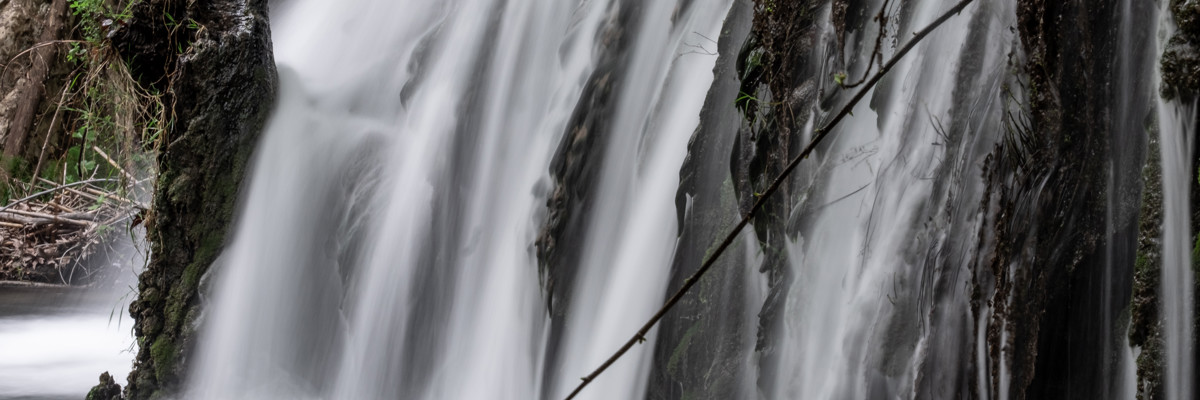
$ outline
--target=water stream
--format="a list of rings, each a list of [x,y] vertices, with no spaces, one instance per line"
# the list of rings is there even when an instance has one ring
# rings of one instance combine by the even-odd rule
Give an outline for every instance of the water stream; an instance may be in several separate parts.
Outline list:
[[[136,349],[130,330],[132,325],[127,317],[120,319],[129,302],[117,297],[81,289],[65,288],[0,286],[0,399],[44,400],[57,399],[77,399],[96,383],[100,372],[109,371],[121,384],[132,366],[130,361]]]
[[[810,191],[821,195],[803,200],[812,205],[828,204],[788,250],[797,281],[790,293],[785,325],[782,374],[797,379],[781,380],[767,398],[895,398],[920,393],[925,397],[951,394],[962,382],[960,374],[937,365],[965,365],[972,358],[964,336],[968,321],[969,255],[977,239],[956,236],[955,230],[976,231],[980,218],[969,210],[980,201],[983,185],[977,167],[999,138],[1003,99],[1001,89],[1013,40],[1014,2],[1001,1],[972,4],[916,48],[874,91],[873,101],[859,103],[852,116],[835,131],[837,137],[824,152]],[[892,33],[917,31],[942,14],[948,6],[938,1],[909,1],[911,16],[891,27]],[[860,35],[856,53],[864,64],[877,34],[868,28]],[[923,382],[917,376],[932,372],[934,376]]]
[[[1156,96],[1157,101],[1163,194],[1163,235],[1162,239],[1161,312],[1164,320],[1165,392],[1167,399],[1176,400],[1192,399],[1196,384],[1193,380],[1194,357],[1193,296],[1192,246],[1191,239],[1189,189],[1193,173],[1191,166],[1193,144],[1195,139],[1196,99],[1175,99],[1170,101]],[[1174,33],[1176,28],[1167,5],[1163,5],[1158,36],[1158,47],[1160,51],[1166,48],[1167,41]]]
[[[714,42],[730,1],[451,1],[445,2],[363,0],[352,4],[296,0],[273,21],[283,92],[263,142],[234,244],[222,259],[210,327],[192,386],[196,398],[530,398],[563,396],[587,368],[593,367],[661,303],[676,228],[673,208],[679,168],[712,75]],[[611,35],[633,35],[632,45],[611,79],[618,100],[609,130],[590,134],[610,136],[596,199],[589,211],[598,222],[588,231],[575,305],[563,341],[568,357],[550,369],[541,364],[549,327],[531,244],[543,220],[549,164],[571,112]],[[629,398],[644,390],[646,355],[641,349],[595,385],[588,398]],[[558,381],[544,394],[542,381]],[[542,375],[557,370],[564,378]]]
[[[206,280],[204,330],[186,397],[201,399],[557,399],[566,395],[654,313],[667,295],[681,230],[676,190],[710,87],[727,12],[749,4],[732,0],[345,0],[291,0],[271,15],[282,92],[255,159],[233,240]],[[1007,131],[1023,94],[1011,71],[1022,62],[1015,0],[976,1],[915,48],[855,109],[798,174],[786,250],[790,283],[778,331],[746,334],[778,338],[774,364],[758,363],[757,354],[738,360],[746,376],[728,370],[705,373],[735,375],[744,398],[1010,398],[1014,349],[988,349],[988,340],[1010,343],[1004,311],[1016,297],[985,298],[998,290],[977,264],[992,238],[985,166]],[[1081,368],[1090,391],[1106,398],[1129,398],[1134,390],[1133,350],[1117,328],[1126,298],[1136,208],[1118,206],[1138,201],[1143,122],[1152,105],[1150,32],[1159,13],[1134,0],[1121,0],[1110,19],[1119,40],[1112,44],[1111,132],[1102,266],[1096,268],[1099,292],[1089,294],[1078,341],[1095,344],[1101,365]],[[1165,200],[1164,277],[1169,399],[1191,399],[1190,364],[1188,341],[1191,298],[1187,193],[1194,106],[1159,103]],[[555,190],[585,191],[588,199],[569,211],[590,221],[571,245],[579,254],[566,303],[548,297],[535,246]],[[582,393],[585,399],[656,399],[650,391],[657,330]],[[946,1],[856,1],[870,11],[891,4],[883,59],[950,7]],[[838,40],[830,20],[831,4],[822,4],[807,61],[818,89],[832,91]],[[870,25],[847,33],[845,49],[851,77],[862,74],[879,29]],[[751,313],[762,305],[765,285],[748,269],[735,313]],[[556,187],[551,169],[574,162],[585,164],[588,188]],[[802,112],[818,122],[837,109],[818,105]],[[743,265],[760,266],[763,256],[748,250]],[[600,144],[585,154],[563,150],[594,141]],[[1013,265],[1008,279],[1037,266]],[[703,179],[723,183],[728,169]],[[739,242],[752,249],[756,238],[749,234]]]

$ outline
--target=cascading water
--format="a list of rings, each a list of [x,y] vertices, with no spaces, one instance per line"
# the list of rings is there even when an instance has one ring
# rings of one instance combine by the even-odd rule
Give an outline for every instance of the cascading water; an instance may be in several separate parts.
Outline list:
[[[818,172],[804,190],[818,195],[802,201],[822,210],[788,250],[797,281],[790,292],[784,326],[781,373],[798,379],[781,379],[767,398],[922,398],[952,396],[965,381],[957,372],[937,366],[969,364],[972,350],[966,346],[969,272],[967,256],[976,244],[957,234],[977,231],[978,217],[970,210],[978,203],[983,189],[977,167],[998,137],[1002,112],[1002,89],[1012,38],[1013,2],[976,2],[923,42],[890,73],[890,78],[874,89],[874,100],[857,104],[852,116],[833,132],[838,135],[814,164]],[[904,2],[911,16],[887,28],[900,43],[942,14],[948,6],[939,1]],[[845,51],[860,58],[853,65],[867,65],[878,28],[858,32],[858,43]],[[885,3],[879,0],[867,9],[877,9]],[[895,2],[889,12],[901,15]]]
[[[1193,374],[1195,352],[1193,325],[1193,284],[1195,278],[1192,269],[1189,188],[1193,173],[1191,169],[1192,152],[1196,127],[1196,99],[1177,99],[1170,101],[1156,95],[1163,194],[1161,301],[1160,306],[1162,311],[1165,363],[1164,391],[1168,400],[1193,399],[1195,384]],[[1163,4],[1158,35],[1160,55],[1176,29],[1167,4]]]
[[[1191,144],[1194,139],[1195,105],[1164,101],[1160,103],[1159,114],[1164,206],[1162,276],[1162,307],[1163,313],[1166,362],[1166,390],[1168,399],[1192,399],[1195,382],[1191,379],[1194,356],[1192,316],[1194,274],[1191,269],[1191,235],[1189,223],[1188,188],[1192,175],[1189,166]]]
[[[1124,306],[1129,300],[1130,271],[1120,266],[1133,264],[1136,257],[1136,241],[1129,238],[1136,235],[1138,218],[1127,204],[1137,204],[1141,200],[1135,197],[1147,190],[1132,190],[1141,186],[1141,167],[1146,161],[1147,136],[1143,117],[1152,113],[1154,86],[1151,80],[1158,56],[1152,43],[1157,25],[1143,22],[1157,20],[1158,9],[1154,3],[1131,0],[1121,0],[1116,10],[1117,28],[1117,49],[1114,70],[1114,125],[1110,134],[1111,148],[1107,185],[1106,229],[1108,236],[1103,278],[1102,319],[1101,327],[1109,327],[1127,311]],[[1101,329],[1103,358],[1101,376],[1122,378],[1111,380],[1100,393],[1106,398],[1135,398],[1137,390],[1137,365],[1129,337],[1130,327],[1123,329]],[[1108,310],[1121,310],[1119,315]]]
[[[531,398],[564,396],[574,380],[604,357],[662,300],[674,231],[673,196],[688,137],[694,128],[715,57],[705,37],[717,37],[729,0],[659,1],[363,1],[352,4],[299,0],[275,15],[274,27],[283,92],[259,153],[234,243],[218,263],[219,283],[190,394],[199,398]],[[618,60],[624,73],[607,77],[619,100],[611,130],[591,134],[610,136],[591,228],[571,319],[560,364],[548,370],[541,362],[549,329],[531,246],[538,227],[549,160],[598,57],[613,31],[634,36],[628,56]],[[623,361],[622,370],[603,377],[591,398],[630,398],[644,390],[645,353]],[[627,7],[637,12],[635,26],[620,17]],[[560,382],[542,394],[542,381]],[[561,371],[562,377],[543,376],[543,370]]]
[[[347,2],[292,0],[273,14],[276,54],[281,72],[281,97],[256,158],[234,239],[202,286],[213,288],[188,398],[475,399],[557,399],[566,395],[655,312],[671,288],[705,250],[713,226],[738,210],[739,163],[750,136],[776,133],[743,114],[715,122],[747,98],[742,67],[761,60],[732,55],[745,42],[753,5],[743,0],[357,0]],[[975,1],[918,45],[861,101],[789,182],[785,235],[786,273],[754,275],[781,251],[764,247],[777,228],[747,230],[728,263],[743,267],[691,305],[693,311],[719,303],[730,316],[669,315],[663,323],[669,349],[652,333],[581,394],[588,399],[674,398],[650,389],[700,375],[743,398],[1007,398],[1030,394],[1032,362],[1014,342],[1039,338],[1012,325],[1042,317],[1019,312],[1021,278],[1071,256],[1085,289],[1058,287],[1059,304],[1086,305],[1071,314],[1072,339],[1098,356],[1068,356],[1043,372],[1102,397],[1133,396],[1133,351],[1118,328],[1126,286],[1138,190],[1143,121],[1149,110],[1150,21],[1154,13],[1135,0],[1108,1],[1112,30],[1068,44],[1101,48],[1094,59],[1115,83],[1097,107],[1105,109],[1100,162],[1108,172],[1101,185],[1057,188],[1053,172],[1018,183],[1017,172],[987,173],[1028,135],[1032,91],[1017,71],[1025,62],[1017,0]],[[801,41],[809,83],[763,107],[797,104],[805,140],[853,93],[834,81],[873,73],[872,48],[880,43],[884,61],[952,5],[932,0],[852,2],[866,11],[886,7],[886,26],[862,21],[839,32],[834,16],[842,2],[809,2],[817,27]],[[1164,302],[1169,347],[1185,349],[1191,336],[1187,232],[1188,138],[1195,111],[1182,105],[1159,103],[1165,194]],[[1103,190],[1098,261],[1076,254],[1038,260],[1040,240],[1071,242],[1074,226],[1039,238],[1043,214],[1030,211],[1064,190]],[[544,269],[542,229],[561,217],[557,211],[588,222],[570,237],[569,273]],[[1170,399],[1191,398],[1187,352],[1168,352]],[[709,368],[687,359],[703,339],[720,354]],[[571,167],[583,171],[581,182],[555,183]],[[587,201],[561,200],[559,192],[584,193]],[[999,249],[1003,234],[1017,236],[1013,249]],[[681,398],[708,388],[669,388]],[[1003,199],[996,186],[1013,187],[1014,199]]]

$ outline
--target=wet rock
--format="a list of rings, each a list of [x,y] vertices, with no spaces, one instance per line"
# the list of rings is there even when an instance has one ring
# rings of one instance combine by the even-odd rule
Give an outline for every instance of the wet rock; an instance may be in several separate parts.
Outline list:
[[[1171,0],[1169,9],[1178,28],[1174,36],[1169,39],[1167,46],[1161,57],[1162,83],[1161,93],[1166,99],[1172,99],[1176,97],[1189,98],[1197,96],[1200,92],[1200,26],[1200,4],[1194,1],[1178,0]]]
[[[150,264],[140,277],[139,298],[130,306],[140,347],[125,395],[130,399],[147,399],[170,395],[180,389],[194,347],[200,280],[223,248],[242,181],[252,151],[265,121],[276,90],[276,79],[265,0],[222,0],[209,2],[146,1],[136,4],[133,15],[160,15],[164,9],[174,9],[178,20],[191,19],[199,28],[189,32],[191,46],[181,53],[161,54],[163,44],[174,45],[173,38],[156,36],[154,28],[141,26],[155,21],[135,18],[130,24],[130,33],[120,34],[120,49],[160,52],[162,66],[149,56],[142,68],[158,68],[174,72],[166,75],[177,118],[158,157],[160,168],[152,209],[147,217],[148,239],[152,243]]]
[[[1118,187],[1109,187],[1109,175],[1123,173],[1110,165],[1126,135],[1134,135],[1131,143],[1144,143],[1142,130],[1122,130],[1115,119],[1120,106],[1113,99],[1118,92],[1109,82],[1116,75],[1117,41],[1112,23],[1116,10],[1116,2],[1022,0],[1018,2],[1018,29],[1025,59],[1017,73],[1027,85],[1027,127],[1011,130],[994,154],[987,176],[994,203],[981,206],[995,211],[988,218],[996,243],[992,253],[980,256],[996,288],[985,297],[994,308],[986,337],[990,358],[997,361],[1003,352],[1011,374],[1011,398],[1106,398],[1121,390],[1119,381],[1097,386],[1121,367],[1117,351],[1110,351],[1124,334],[1118,322],[1128,302],[1136,223],[1112,221],[1111,233],[1106,219],[1108,202],[1104,193],[1138,193],[1141,180],[1118,181]],[[1140,122],[1149,104],[1134,104],[1130,118]],[[989,386],[996,387],[998,379],[993,372]],[[1007,367],[993,363],[993,370]]]
[[[1161,276],[1161,257],[1162,217],[1163,213],[1161,163],[1157,131],[1149,133],[1148,156],[1143,170],[1145,186],[1139,228],[1137,255],[1134,271],[1133,292],[1130,307],[1131,317],[1129,335],[1130,345],[1143,349],[1136,360],[1138,367],[1138,399],[1151,400],[1163,399],[1164,348],[1158,298]]]
[[[1177,97],[1186,98],[1195,97],[1200,91],[1200,53],[1193,42],[1190,42],[1183,34],[1177,34],[1169,40],[1161,59],[1163,86],[1161,90],[1162,94],[1165,98],[1172,99]]]
[[[596,68],[586,83],[550,165],[550,173],[554,181],[547,203],[547,217],[535,243],[540,280],[547,309],[551,317],[551,329],[546,358],[547,376],[556,376],[549,371],[557,366],[560,341],[565,335],[566,310],[570,309],[571,295],[590,223],[590,210],[598,189],[611,127],[617,108],[617,98],[625,73],[624,61],[632,47],[636,32],[631,32],[632,27],[637,27],[641,4],[640,0],[627,0],[620,3],[616,21],[603,27],[602,40],[603,45]],[[552,379],[547,379],[542,383],[545,388],[553,387]]]
[[[648,399],[732,399],[753,397],[754,368],[753,364],[755,313],[748,310],[759,306],[749,297],[757,270],[746,262],[747,252],[755,251],[739,239],[698,283],[660,322],[648,389]],[[700,124],[688,144],[688,153],[680,172],[680,184],[675,198],[680,232],[670,272],[668,294],[678,290],[720,243],[729,228],[738,222],[740,214],[729,166],[736,131],[747,123],[735,103],[741,84],[743,55],[736,51],[748,38],[754,5],[748,0],[734,1],[718,41],[718,57],[714,70],[714,80],[701,111]]]
[[[1149,132],[1148,156],[1144,169],[1145,190],[1141,211],[1134,276],[1129,339],[1131,345],[1141,347],[1141,352],[1137,357],[1138,383],[1138,398],[1145,400],[1164,399],[1165,348],[1162,317],[1159,311],[1162,261],[1162,220],[1163,216],[1161,164],[1157,128]],[[1200,3],[1192,1],[1171,0],[1169,9],[1178,29],[1170,39],[1159,60],[1161,70],[1160,95],[1167,100],[1189,101],[1200,94]],[[1191,184],[1192,232],[1200,232],[1200,182],[1193,180]],[[1200,325],[1200,300],[1194,304],[1194,327]],[[1200,241],[1193,253],[1193,270],[1200,261]],[[1193,170],[1200,166],[1200,153],[1194,150]],[[1196,360],[1194,380],[1200,381],[1200,360]],[[1200,279],[1196,279],[1196,288],[1200,290]]]
[[[86,400],[122,400],[121,386],[115,382],[115,381],[108,372],[104,372],[99,376],[100,383],[91,389],[86,396]]]
[[[189,18],[187,2],[182,0],[143,0],[130,10],[130,19],[116,24],[106,35],[110,38],[113,48],[128,61],[131,75],[144,87],[163,90],[168,83],[168,73],[176,70],[181,50],[192,40],[196,29],[171,24],[164,20],[166,15],[170,15],[173,21],[185,21]]]

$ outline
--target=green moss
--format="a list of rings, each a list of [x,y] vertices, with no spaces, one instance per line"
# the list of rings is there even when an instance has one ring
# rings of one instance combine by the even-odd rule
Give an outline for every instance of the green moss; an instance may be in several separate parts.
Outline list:
[[[680,364],[685,357],[692,343],[693,337],[699,332],[701,323],[700,321],[696,321],[692,325],[684,334],[674,349],[667,363],[667,371],[669,375],[676,376],[679,371]]]
[[[160,291],[156,288],[151,287],[142,292],[140,296],[143,302],[152,303],[158,303],[161,299]]]
[[[181,174],[173,180],[168,190],[168,195],[172,202],[178,204],[182,204],[188,202],[192,192],[189,190],[195,186],[192,181],[189,175],[185,174]]]
[[[195,254],[194,261],[185,268],[183,279],[183,286],[190,291],[194,291],[198,286],[200,279],[210,264],[214,261],[221,251],[224,237],[223,232],[214,232],[210,231],[205,237],[200,246]]]
[[[109,400],[120,399],[120,387],[108,372],[103,372],[100,376],[98,385],[90,389],[86,396],[85,400]]]
[[[183,293],[186,293],[178,286],[173,288],[171,296],[166,300],[165,311],[164,315],[167,327],[176,327],[182,319],[184,312],[184,307],[185,303],[183,299]]]
[[[30,176],[30,172],[31,168],[28,161],[20,157],[12,157],[0,156],[0,176],[6,176],[18,181],[27,181]]]
[[[151,356],[154,361],[155,376],[160,381],[164,381],[170,377],[175,363],[178,352],[173,343],[165,337],[160,335],[151,346]]]

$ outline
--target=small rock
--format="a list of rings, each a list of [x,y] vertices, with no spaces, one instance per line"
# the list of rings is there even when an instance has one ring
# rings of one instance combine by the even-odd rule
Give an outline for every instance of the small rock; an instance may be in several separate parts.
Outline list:
[[[121,390],[121,386],[115,382],[115,381],[108,372],[104,372],[99,376],[100,383],[89,391],[86,397],[86,400],[122,400]]]

